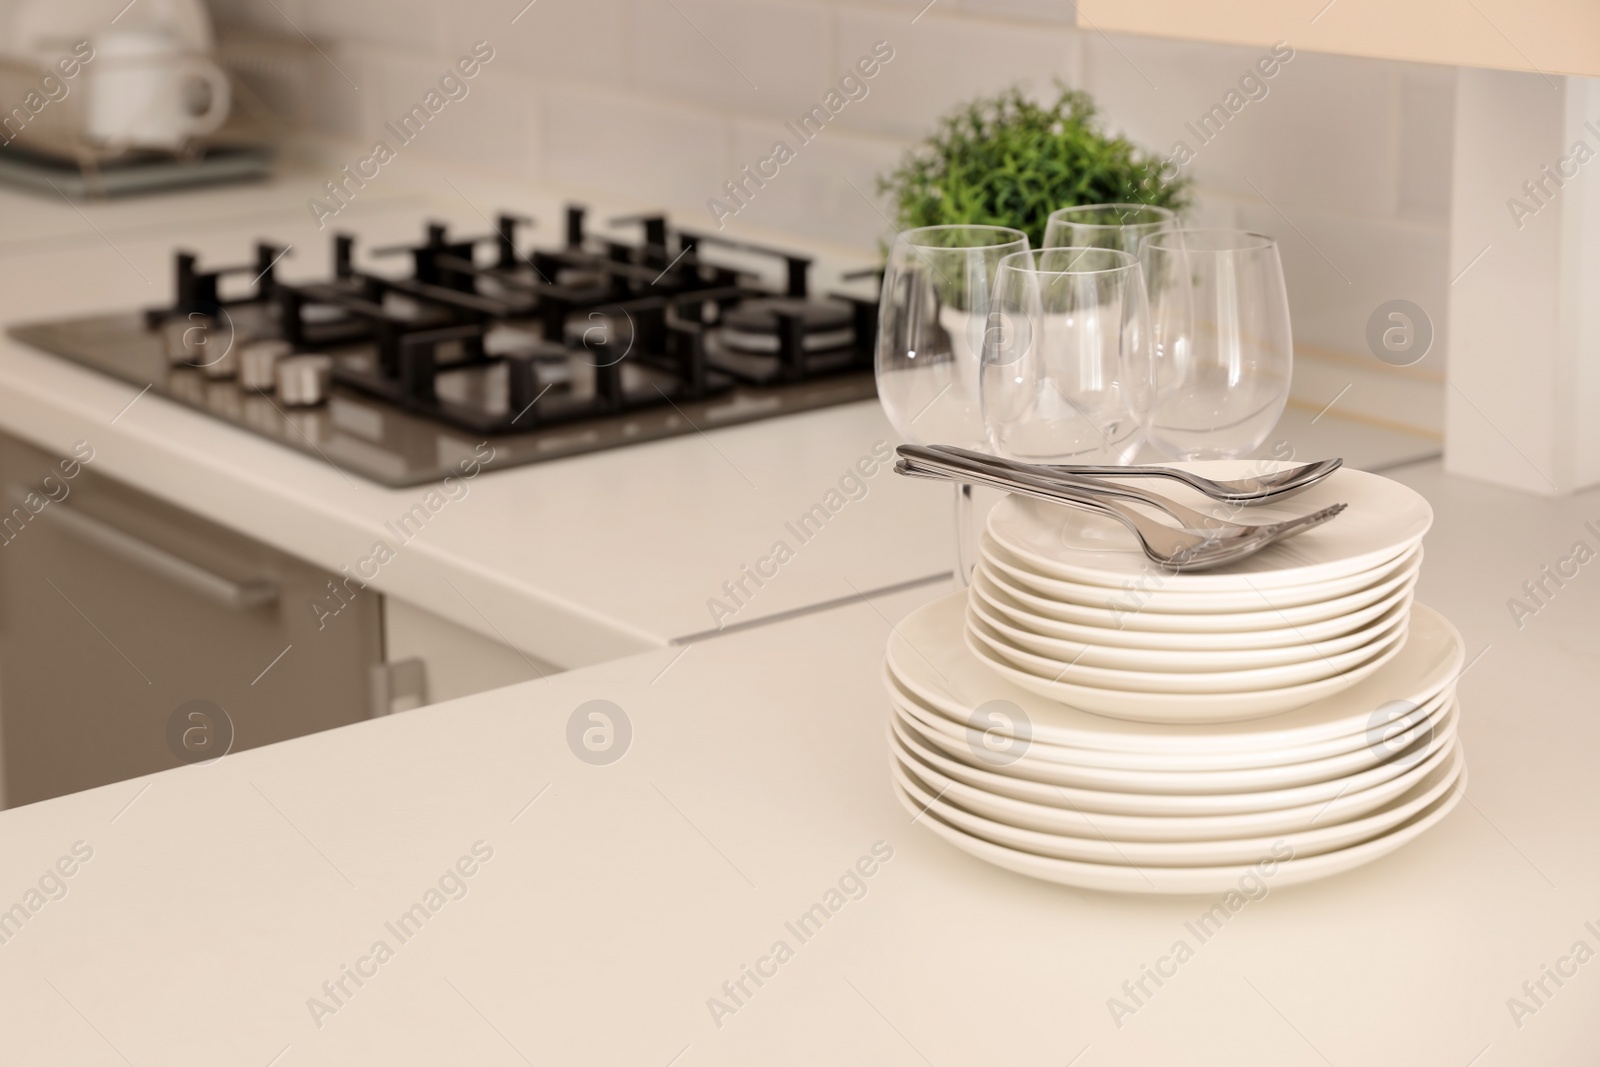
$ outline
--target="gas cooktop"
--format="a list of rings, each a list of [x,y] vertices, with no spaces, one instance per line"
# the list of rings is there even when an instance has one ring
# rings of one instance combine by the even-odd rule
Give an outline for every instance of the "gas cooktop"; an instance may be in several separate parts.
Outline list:
[[[662,215],[612,220],[613,225],[640,227],[639,241],[600,240],[586,233],[583,207],[567,208],[563,247],[522,251],[516,237],[529,220],[503,213],[488,237],[456,237],[434,222],[419,245],[373,249],[373,256],[404,257],[409,269],[390,275],[357,269],[355,237],[333,237],[333,276],[325,281],[288,283],[275,274],[285,249],[261,242],[249,265],[205,270],[191,253],[176,253],[176,303],[169,308],[14,326],[13,338],[129,382],[385,485],[408,486],[441,479],[488,441],[494,448],[493,469],[559,458],[870,398],[878,301],[848,294],[811,295],[806,256],[670,228]],[[780,286],[762,284],[762,262],[783,277]]]

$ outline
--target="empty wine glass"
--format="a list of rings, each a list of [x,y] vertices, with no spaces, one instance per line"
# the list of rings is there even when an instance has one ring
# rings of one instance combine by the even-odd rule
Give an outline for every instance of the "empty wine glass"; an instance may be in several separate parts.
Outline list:
[[[1141,254],[1147,274],[1153,334],[1154,394],[1148,440],[1162,452],[1179,459],[1236,458],[1250,454],[1267,438],[1281,415],[1289,394],[1293,358],[1289,310],[1278,246],[1270,236],[1239,230],[1160,231],[1142,240]]]
[[[1150,326],[1145,288],[1138,258],[1126,252],[1104,248],[1059,247],[1010,255],[1001,262],[996,275],[993,325],[986,338],[981,379],[982,408],[991,445],[998,454],[1025,462],[1050,463],[1121,464],[1129,462],[1143,441],[1151,400]]]
[[[876,356],[876,377],[879,399],[892,426],[907,443],[947,444],[983,449],[986,435],[979,395],[980,355],[991,309],[995,271],[1003,257],[1029,248],[1026,235],[1020,230],[988,225],[945,225],[911,229],[898,235],[890,251],[882,286]],[[965,584],[975,559],[971,486],[957,486],[957,555],[955,572],[958,583]]]
[[[1144,239],[1156,233],[1179,229],[1178,217],[1172,210],[1156,206],[1130,203],[1113,203],[1075,206],[1056,210],[1048,218],[1043,247],[1094,247],[1115,249],[1138,256]]]

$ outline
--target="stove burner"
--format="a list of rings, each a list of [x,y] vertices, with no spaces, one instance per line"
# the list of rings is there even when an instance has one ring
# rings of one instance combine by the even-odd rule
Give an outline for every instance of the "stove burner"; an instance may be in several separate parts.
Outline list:
[[[357,265],[355,237],[335,235],[331,278],[293,283],[277,277],[276,264],[288,250],[263,242],[249,265],[204,270],[191,252],[175,254],[176,303],[144,313],[142,332],[120,315],[18,327],[15,336],[281,441],[397,486],[425,480],[468,439],[492,438],[509,462],[532,462],[871,396],[877,300],[849,295],[810,296],[809,258],[721,237],[675,230],[659,214],[611,221],[642,228],[641,243],[586,234],[584,208],[568,207],[563,246],[523,249],[517,234],[532,221],[503,213],[488,236],[460,237],[431,222],[419,244],[372,249],[370,255],[402,259],[409,270],[381,273]],[[295,354],[329,357],[332,381],[326,404],[286,415],[247,384],[255,378],[209,381],[187,360],[169,366],[167,335],[194,322],[213,324],[203,338],[214,347],[277,340]],[[779,268],[779,286],[715,258],[719,253]],[[221,281],[236,274],[251,279],[247,295],[224,296]]]
[[[849,305],[839,301],[814,301],[783,297],[749,300],[731,309],[722,317],[721,340],[730,350],[742,353],[777,355],[782,347],[781,335],[786,317],[798,320],[803,350],[809,353],[848,347],[855,342],[854,315]]]

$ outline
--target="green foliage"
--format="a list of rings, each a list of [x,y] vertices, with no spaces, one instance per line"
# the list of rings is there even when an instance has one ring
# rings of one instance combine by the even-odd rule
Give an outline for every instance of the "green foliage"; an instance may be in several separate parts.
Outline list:
[[[879,179],[879,192],[892,192],[896,200],[896,225],[903,229],[940,224],[989,224],[1023,229],[1034,248],[1041,247],[1048,215],[1057,208],[1094,203],[1137,202],[1181,210],[1188,204],[1188,177],[1162,178],[1162,159],[1100,130],[1090,96],[1058,85],[1058,99],[1046,107],[1027,98],[1015,87],[990,98],[979,98],[941,119],[936,133],[911,150],[891,174]]]

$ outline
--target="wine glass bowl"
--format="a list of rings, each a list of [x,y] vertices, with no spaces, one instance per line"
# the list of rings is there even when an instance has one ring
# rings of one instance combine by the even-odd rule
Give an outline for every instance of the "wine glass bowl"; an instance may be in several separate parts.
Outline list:
[[[1094,247],[1115,249],[1138,256],[1143,239],[1156,233],[1179,229],[1179,221],[1175,211],[1157,206],[1132,203],[1112,203],[1073,206],[1056,210],[1048,217],[1043,247]]]
[[[916,444],[949,444],[981,450],[986,436],[980,400],[980,358],[990,318],[996,267],[1005,256],[1029,249],[1027,235],[1020,230],[990,225],[942,225],[910,229],[897,235],[886,264],[881,293],[875,367],[878,396],[891,425],[904,441]],[[955,580],[965,586],[976,561],[976,504],[971,485],[955,486]]]
[[[990,311],[995,270],[1003,257],[1029,248],[1026,235],[1020,230],[988,225],[940,225],[903,231],[894,240],[884,274],[876,352],[876,379],[880,401],[893,428],[906,442],[983,448],[985,433],[979,398],[979,355]]]
[[[1113,248],[1059,247],[1009,255],[997,269],[991,328],[986,332],[981,381],[982,408],[990,445],[997,454],[1024,462],[1116,464],[1129,463],[1143,440],[1150,403],[1149,317],[1140,263],[1134,255]]]
[[[1293,362],[1290,318],[1281,262],[1274,238],[1243,230],[1187,230],[1157,232],[1142,240],[1141,257],[1146,270],[1151,313],[1154,390],[1148,439],[1157,449],[1176,459],[1236,458],[1250,454],[1263,443],[1279,419],[1288,399]]]

